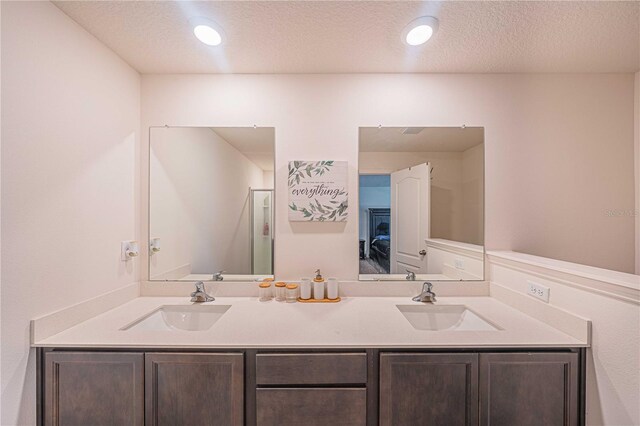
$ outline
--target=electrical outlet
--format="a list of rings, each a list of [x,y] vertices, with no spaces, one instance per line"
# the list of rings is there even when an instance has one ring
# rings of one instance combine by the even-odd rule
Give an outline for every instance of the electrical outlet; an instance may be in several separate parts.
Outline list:
[[[454,260],[455,268],[459,270],[464,270],[465,268],[464,261],[459,259],[456,259]]]
[[[547,287],[531,281],[527,281],[528,286],[527,290],[528,294],[541,300],[547,303],[549,302],[549,293],[550,289]]]

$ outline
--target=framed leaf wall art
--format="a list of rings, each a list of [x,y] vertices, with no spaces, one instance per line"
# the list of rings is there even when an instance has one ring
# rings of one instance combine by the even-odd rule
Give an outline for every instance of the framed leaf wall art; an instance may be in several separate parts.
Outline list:
[[[348,188],[347,184],[348,172],[348,165],[346,161],[321,160],[323,161],[290,161],[288,168],[289,206],[289,221],[314,221],[323,222],[327,221],[340,222],[346,221],[348,216]]]

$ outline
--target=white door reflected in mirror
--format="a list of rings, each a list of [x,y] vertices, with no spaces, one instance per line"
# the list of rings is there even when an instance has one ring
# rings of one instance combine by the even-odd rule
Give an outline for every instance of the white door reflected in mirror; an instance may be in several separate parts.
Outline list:
[[[427,274],[426,244],[425,240],[429,237],[429,214],[430,190],[429,173],[430,167],[429,163],[423,163],[415,166],[391,173],[391,235],[395,235],[394,242],[391,246],[391,273],[396,274],[404,272],[418,274]]]

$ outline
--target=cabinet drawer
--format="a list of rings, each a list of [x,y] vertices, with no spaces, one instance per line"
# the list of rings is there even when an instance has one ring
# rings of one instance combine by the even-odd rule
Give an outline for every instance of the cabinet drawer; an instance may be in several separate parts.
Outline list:
[[[365,384],[367,380],[367,361],[365,353],[321,353],[319,354],[258,354],[256,358],[256,381],[258,385],[296,385],[335,384]]]
[[[324,426],[329,425],[352,426],[366,425],[366,389],[362,388],[286,388],[282,389],[257,389],[257,426]]]

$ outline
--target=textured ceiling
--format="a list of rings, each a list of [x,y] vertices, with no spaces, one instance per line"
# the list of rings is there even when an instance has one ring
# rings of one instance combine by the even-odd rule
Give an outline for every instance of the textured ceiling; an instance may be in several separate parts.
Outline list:
[[[472,73],[521,72],[632,72],[640,69],[640,2],[566,1],[443,2],[327,1],[235,1],[212,2],[118,1],[56,1],[57,6],[119,55],[141,73],[344,73],[367,72],[456,72]],[[434,15],[440,19],[440,29],[427,44],[420,47],[405,46],[400,39],[401,30],[412,20],[422,15]],[[193,37],[188,19],[202,15],[217,22],[224,30],[228,42],[216,48],[203,45]]]
[[[275,159],[275,129],[271,127],[215,127],[211,129],[264,171],[273,171]]]
[[[484,129],[480,127],[426,127],[417,134],[403,134],[404,127],[361,127],[359,131],[359,152],[463,152],[470,148],[483,143],[484,139]]]

